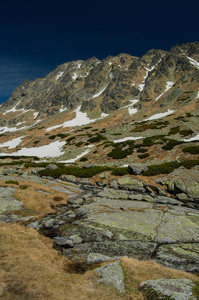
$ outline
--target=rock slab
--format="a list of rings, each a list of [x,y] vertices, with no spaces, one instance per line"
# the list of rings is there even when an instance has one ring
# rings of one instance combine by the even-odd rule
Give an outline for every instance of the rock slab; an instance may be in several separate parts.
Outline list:
[[[115,261],[117,262],[110,263],[102,267],[95,269],[95,270],[100,277],[101,275],[101,279],[97,280],[107,285],[111,285],[116,288],[119,292],[123,293],[125,292],[124,279],[124,275],[123,270],[120,264],[120,261]]]
[[[162,278],[164,279],[159,279],[146,281],[140,284],[139,287],[150,299],[154,299],[158,300],[161,299],[182,300],[190,300],[190,299],[194,300],[198,299],[193,295],[193,290],[194,282],[190,280],[186,279],[166,279]]]

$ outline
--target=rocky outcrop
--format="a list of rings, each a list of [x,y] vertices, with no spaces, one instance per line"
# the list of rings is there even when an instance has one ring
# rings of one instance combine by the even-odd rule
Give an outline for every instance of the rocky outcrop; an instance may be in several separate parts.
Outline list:
[[[97,281],[104,283],[106,285],[111,285],[118,290],[119,290],[120,293],[124,293],[125,292],[124,277],[123,269],[122,268],[119,261],[115,261],[117,262],[110,263],[105,266],[95,269],[95,272],[102,278]]]
[[[130,174],[135,175],[139,175],[143,173],[148,170],[147,165],[145,164],[130,164],[129,166],[128,164],[128,169]]]
[[[194,282],[190,280],[186,279],[157,279],[155,280],[151,280],[144,282],[139,285],[140,290],[142,290],[147,297],[147,298],[160,300],[158,299],[186,300],[188,300],[192,299],[194,300],[198,299],[194,296],[193,292]]]

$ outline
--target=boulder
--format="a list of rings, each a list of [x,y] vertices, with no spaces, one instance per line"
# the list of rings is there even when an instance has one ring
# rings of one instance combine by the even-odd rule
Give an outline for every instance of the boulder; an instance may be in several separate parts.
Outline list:
[[[183,300],[187,300],[191,299],[194,300],[198,299],[193,295],[193,290],[194,282],[190,280],[186,279],[166,279],[161,279],[151,280],[143,282],[139,285],[139,289],[145,293],[147,297],[147,299],[157,299],[155,300],[164,299]]]
[[[99,194],[98,192],[98,196],[107,198],[112,199],[128,199],[129,195],[128,192],[119,190],[113,190],[115,189],[105,187]]]
[[[111,285],[116,288],[119,292],[124,293],[125,291],[124,279],[124,275],[123,270],[120,264],[120,261],[115,261],[117,262],[110,263],[102,267],[95,269],[95,272],[102,278],[98,280],[98,281],[103,283],[107,285]]]
[[[178,194],[186,194],[182,196],[184,197],[180,197],[183,202],[183,199],[187,200],[185,196],[186,195],[188,196],[189,200],[189,201],[198,202],[199,200],[199,182],[196,181],[192,176],[186,175],[187,176],[183,176],[183,178],[175,177],[167,182],[167,188],[170,193]]]
[[[61,175],[60,178],[61,180],[73,183],[77,183],[78,181],[76,177],[77,176],[71,175]]]
[[[57,165],[54,164],[50,164],[46,166],[46,169],[50,170],[54,169],[57,169],[58,168]]]
[[[82,168],[85,169],[89,169],[95,167],[95,165],[91,163],[87,163],[83,164]]]
[[[89,253],[88,257],[87,258],[87,264],[99,263],[111,260],[112,258],[108,256],[103,255],[99,253]]]
[[[133,164],[128,165],[128,169],[130,174],[135,175],[139,175],[148,170],[148,168],[146,164],[135,163]]]
[[[12,211],[19,210],[23,208],[23,203],[15,198],[14,195],[14,193],[15,189],[10,187],[0,187],[0,193],[1,197],[0,202],[0,214],[4,213],[6,211]]]
[[[129,176],[123,176],[119,178],[118,178],[117,182],[120,189],[129,190],[139,192],[144,192],[146,191],[144,182],[138,179],[132,178]]]

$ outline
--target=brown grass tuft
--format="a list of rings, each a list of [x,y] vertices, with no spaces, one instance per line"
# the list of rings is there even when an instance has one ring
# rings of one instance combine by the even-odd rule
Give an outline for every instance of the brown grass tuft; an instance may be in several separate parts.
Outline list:
[[[9,224],[1,223],[0,240],[0,298],[7,300],[73,300],[73,299],[84,300],[90,299],[97,300],[114,300],[112,299],[125,300],[145,300],[142,294],[138,289],[138,285],[142,282],[150,279],[165,278],[186,278],[197,281],[197,277],[187,273],[164,267],[152,261],[139,261],[135,259],[126,258],[122,258],[121,263],[125,274],[126,294],[121,294],[111,287],[98,283],[96,273],[92,270],[76,274],[71,268],[71,263],[64,257],[59,255],[56,250],[52,248],[52,242],[47,238],[39,234],[36,230],[17,224]]]
[[[131,299],[142,300],[146,299],[143,295],[138,289],[138,287],[140,283],[148,280],[152,280],[160,278],[171,278],[182,279],[184,278],[192,280],[198,281],[198,277],[194,275],[181,271],[175,269],[169,268],[164,267],[157,263],[153,261],[140,261],[136,259],[128,258],[122,258],[121,261],[125,275],[126,281],[126,294],[127,298],[125,299]]]

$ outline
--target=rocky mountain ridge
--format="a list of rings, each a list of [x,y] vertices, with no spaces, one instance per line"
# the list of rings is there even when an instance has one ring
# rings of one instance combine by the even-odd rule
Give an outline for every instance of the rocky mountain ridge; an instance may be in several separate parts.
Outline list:
[[[49,155],[48,151],[38,157],[56,157],[63,161],[67,159],[76,161],[88,153],[90,162],[105,163],[120,160],[119,154],[114,158],[111,151],[115,151],[113,143],[116,142],[125,144],[118,146],[122,151],[128,148],[127,155],[121,158],[124,164],[146,158],[153,163],[157,163],[153,154],[155,150],[159,162],[172,160],[174,156],[187,157],[182,151],[182,146],[172,147],[173,153],[166,153],[157,145],[168,144],[168,139],[174,139],[180,142],[195,142],[190,146],[196,146],[198,130],[199,76],[199,42],[174,46],[170,51],[152,49],[140,58],[131,56],[127,54],[120,54],[115,57],[110,56],[101,61],[94,57],[85,61],[80,60],[66,63],[57,67],[54,71],[43,78],[31,81],[26,80],[17,88],[13,92],[11,96],[0,108],[1,118],[0,123],[1,145],[1,155],[16,155],[31,153],[42,147],[50,145],[54,136],[55,141],[51,146],[57,146],[57,155]],[[161,135],[166,139],[151,145],[147,157],[139,157],[140,153],[136,155],[128,141],[133,139],[137,150],[144,138],[151,137]],[[189,154],[190,158],[196,158],[194,157]]]

